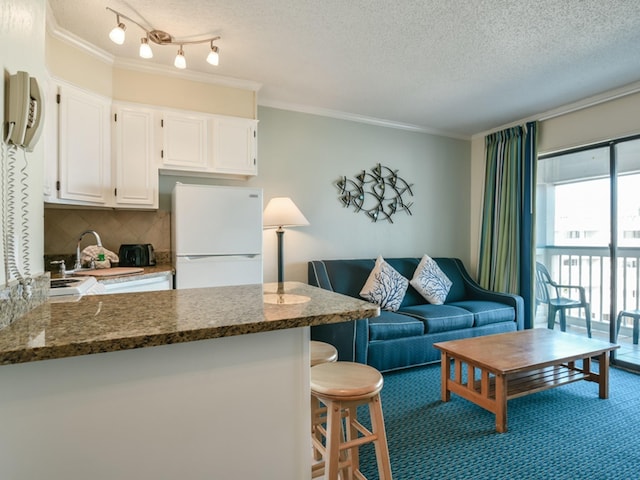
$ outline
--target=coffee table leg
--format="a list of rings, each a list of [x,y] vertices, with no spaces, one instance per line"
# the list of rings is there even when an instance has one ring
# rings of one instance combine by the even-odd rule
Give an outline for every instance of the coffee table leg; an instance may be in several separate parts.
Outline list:
[[[450,377],[451,373],[451,360],[447,353],[442,352],[441,357],[441,397],[443,402],[448,402],[450,399],[450,392],[448,389],[448,381]]]
[[[608,352],[603,352],[599,357],[599,372],[598,376],[599,390],[599,398],[603,399],[607,399],[609,396],[609,356]]]
[[[496,431],[500,433],[505,433],[507,430],[507,380],[505,375],[495,375],[495,381],[496,421]]]

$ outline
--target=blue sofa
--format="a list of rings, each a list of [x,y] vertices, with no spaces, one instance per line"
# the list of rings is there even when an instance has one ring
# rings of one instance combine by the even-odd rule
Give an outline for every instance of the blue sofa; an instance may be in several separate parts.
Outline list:
[[[379,317],[335,324],[311,327],[311,338],[332,344],[337,348],[340,360],[361,362],[370,365],[381,371],[388,371],[437,362],[440,358],[440,352],[432,346],[437,342],[513,331],[523,329],[523,300],[520,296],[493,292],[482,288],[470,277],[460,260],[455,258],[433,258],[440,268],[453,283],[443,305],[430,304],[410,284],[397,312],[382,310]],[[375,259],[350,259],[346,260],[321,260],[308,262],[308,278],[309,284],[357,298],[375,264]],[[407,279],[411,280],[421,258],[384,258],[390,265]]]

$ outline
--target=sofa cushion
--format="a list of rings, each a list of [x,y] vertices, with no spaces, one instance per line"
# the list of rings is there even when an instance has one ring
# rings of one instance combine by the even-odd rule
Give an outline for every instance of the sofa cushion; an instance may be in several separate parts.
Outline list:
[[[376,260],[375,265],[360,292],[360,296],[378,305],[384,310],[395,311],[400,307],[408,286],[408,280],[399,273],[380,256]]]
[[[472,312],[474,317],[474,326],[481,326],[494,323],[507,322],[513,322],[515,319],[515,312],[514,308],[503,303],[489,301],[473,300],[466,300],[448,304],[456,306]]]
[[[382,311],[379,317],[369,318],[369,338],[371,341],[376,340],[387,340],[399,338],[423,335],[425,330],[425,326],[423,322],[410,316],[388,311]]]
[[[432,258],[425,254],[422,258],[418,266],[415,271],[410,283],[425,299],[431,303],[436,305],[443,304],[451,287],[452,283],[446,275],[442,271],[437,264]]]
[[[407,307],[403,307],[400,312],[418,319],[424,322],[425,326],[425,333],[434,333],[473,327],[474,320],[474,316],[472,312],[459,307],[447,304],[443,305],[424,304]]]

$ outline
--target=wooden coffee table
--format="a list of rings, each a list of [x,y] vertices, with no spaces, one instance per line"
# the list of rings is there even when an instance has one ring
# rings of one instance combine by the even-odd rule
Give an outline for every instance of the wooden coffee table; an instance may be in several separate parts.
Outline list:
[[[507,432],[507,400],[582,380],[599,383],[599,398],[608,399],[609,383],[609,352],[620,347],[619,345],[552,330],[539,328],[507,333],[443,342],[434,344],[442,353],[442,401],[448,402],[452,392],[482,407],[496,415],[496,430],[501,433]],[[591,370],[591,358],[598,356],[598,374]],[[463,381],[463,365],[466,365],[466,381]],[[576,365],[577,360],[582,360],[582,365]]]

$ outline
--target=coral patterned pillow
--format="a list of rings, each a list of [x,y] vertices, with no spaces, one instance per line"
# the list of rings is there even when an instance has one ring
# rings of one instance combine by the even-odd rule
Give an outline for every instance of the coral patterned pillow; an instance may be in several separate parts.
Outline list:
[[[410,283],[426,300],[433,304],[443,304],[451,287],[452,283],[448,277],[442,271],[434,260],[425,254],[422,258],[418,266]]]
[[[408,286],[409,281],[387,263],[382,256],[378,256],[374,267],[360,293],[361,296],[369,301],[378,305],[384,310],[395,311],[400,307]]]

